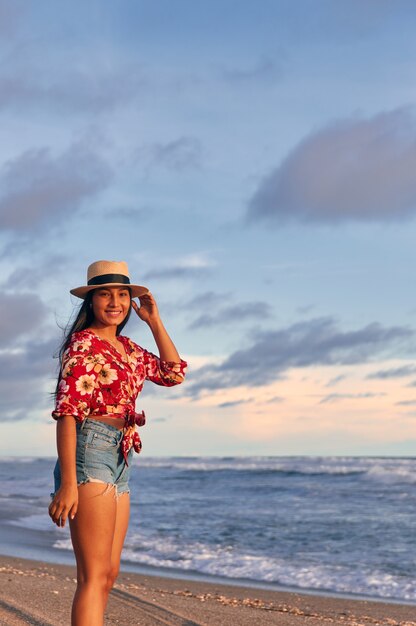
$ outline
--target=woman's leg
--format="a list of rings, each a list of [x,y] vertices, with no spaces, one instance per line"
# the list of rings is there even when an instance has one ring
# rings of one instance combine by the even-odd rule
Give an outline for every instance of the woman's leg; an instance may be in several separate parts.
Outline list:
[[[111,575],[111,561],[117,514],[117,501],[115,497],[114,486],[109,487],[104,482],[89,482],[78,486],[79,500],[78,509],[74,520],[70,520],[71,537],[77,564],[77,585],[72,608],[72,626],[98,626],[103,624],[105,607],[108,593],[108,582]]]
[[[117,504],[115,528],[112,547],[110,573],[108,578],[107,597],[108,600],[108,594],[111,590],[118,575],[120,567],[120,559],[123,546],[128,527],[130,511],[130,494],[126,492],[121,494],[117,499]]]

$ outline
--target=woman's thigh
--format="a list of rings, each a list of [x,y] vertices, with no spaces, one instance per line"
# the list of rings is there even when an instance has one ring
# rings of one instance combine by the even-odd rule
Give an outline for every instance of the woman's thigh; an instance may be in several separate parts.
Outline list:
[[[130,511],[130,494],[125,492],[117,498],[117,507],[115,528],[112,547],[111,562],[111,568],[114,575],[119,571],[121,554],[128,527]]]
[[[90,482],[78,486],[79,499],[77,512],[73,520],[69,519],[72,542],[77,563],[78,577],[86,579],[90,576],[107,574],[111,566],[114,533],[116,528],[117,510],[117,501],[112,492],[108,490],[105,483]]]

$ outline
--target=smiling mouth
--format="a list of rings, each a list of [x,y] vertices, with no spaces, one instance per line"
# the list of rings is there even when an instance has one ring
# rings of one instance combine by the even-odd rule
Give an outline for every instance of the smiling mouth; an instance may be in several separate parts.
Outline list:
[[[119,311],[106,311],[107,314],[115,316],[119,315],[123,312]]]

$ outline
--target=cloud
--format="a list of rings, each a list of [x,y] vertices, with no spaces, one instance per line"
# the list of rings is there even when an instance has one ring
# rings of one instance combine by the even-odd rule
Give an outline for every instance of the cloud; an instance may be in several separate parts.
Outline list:
[[[106,187],[111,179],[111,170],[104,160],[83,144],[74,144],[65,152],[58,156],[52,156],[48,148],[31,149],[4,164],[0,172],[0,229],[18,232],[28,231],[46,223],[48,224],[74,214],[86,199],[90,198]]]
[[[163,143],[154,143],[140,148],[136,153],[136,157],[140,160],[146,161],[149,166],[158,165],[177,172],[201,167],[203,150],[201,142],[196,137],[183,136],[169,142]]]
[[[247,303],[232,305],[221,308],[213,313],[205,313],[201,315],[190,324],[189,329],[203,328],[228,324],[235,324],[243,321],[247,319],[262,320],[270,318],[271,314],[272,308],[268,303],[260,301],[255,301]],[[215,308],[218,309],[218,301]]]
[[[189,278],[200,277],[206,274],[207,268],[186,267],[182,266],[175,266],[168,268],[164,268],[152,270],[148,272],[144,275],[143,280],[165,279],[180,278]]]
[[[328,387],[334,386],[343,380],[347,378],[347,376],[345,375],[339,375],[335,377],[331,379],[330,379],[326,385]]]
[[[275,403],[280,403],[284,401],[285,399],[284,397],[278,396],[273,396],[273,397],[266,401],[266,403],[274,404]]]
[[[38,108],[48,111],[54,115],[65,113],[102,113],[135,100],[147,85],[147,81],[137,66],[131,67],[121,67],[115,71],[95,65],[93,73],[84,67],[76,67],[73,60],[61,60],[60,67],[48,67],[38,64],[25,55],[23,59],[14,63],[11,69],[4,65],[0,78],[0,108],[5,109],[21,110]]]
[[[158,269],[151,270],[144,275],[143,280],[163,279],[182,278],[191,278],[195,277],[199,278],[204,276],[212,270],[214,264],[203,257],[198,255],[192,255],[185,258],[175,265]]]
[[[296,220],[307,223],[326,223],[333,224],[351,220],[363,222],[388,221],[413,217],[416,213],[416,126],[411,109],[399,109],[367,119],[352,118],[339,121],[311,134],[300,142],[275,170],[269,173],[261,183],[249,202],[247,221],[261,221],[278,224]]]
[[[249,399],[245,399],[233,401],[229,401],[221,403],[216,406],[219,408],[228,408],[240,405],[254,402],[254,398],[247,398]]]
[[[45,389],[49,382],[52,391],[54,384],[54,377],[52,357],[57,348],[57,342],[52,340],[45,341],[30,341],[20,350],[6,350],[0,351],[0,369],[2,373],[0,380],[0,392],[2,400],[2,409],[0,421],[10,421],[28,418],[33,411],[38,411],[50,406],[50,412],[53,406],[53,399]]]
[[[220,302],[231,297],[231,292],[222,292],[206,291],[195,296],[187,302],[186,307],[188,309],[198,309],[202,308],[204,310],[210,306],[217,306],[219,301]]]
[[[3,293],[0,298],[0,349],[15,344],[23,337],[41,326],[47,315],[47,309],[39,297],[33,293],[7,294]],[[2,376],[4,375],[4,371],[2,371]]]
[[[369,392],[362,393],[338,393],[330,394],[321,399],[320,404],[329,403],[333,403],[345,399],[364,399],[384,396],[388,394],[381,392],[377,393]]]
[[[33,293],[27,292],[15,294],[2,293],[0,297],[0,393],[2,410],[0,421],[23,419],[44,408],[48,403],[52,404],[52,399],[45,390],[49,384],[53,388],[54,370],[52,358],[58,347],[58,339],[49,339],[51,334],[55,334],[48,326],[48,310],[38,296]],[[33,339],[33,337],[44,337],[48,339]]]
[[[276,80],[281,79],[283,72],[283,68],[281,63],[279,64],[271,58],[263,57],[250,67],[240,68],[227,68],[222,71],[222,76],[226,81],[234,84],[252,82],[259,82],[263,81],[267,84],[273,83]]]
[[[187,310],[203,311],[187,328],[194,329],[216,326],[226,324],[235,324],[248,319],[269,319],[271,316],[272,308],[268,303],[261,301],[253,301],[236,304],[221,305],[225,302],[229,302],[232,296],[231,292],[222,292],[206,291],[195,296],[185,304]]]
[[[383,379],[398,378],[405,377],[413,375],[416,371],[416,366],[412,365],[407,365],[397,368],[393,368],[386,370],[380,370],[370,374],[365,378],[369,379]]]
[[[57,277],[62,270],[67,270],[69,261],[69,258],[59,254],[54,254],[43,259],[39,260],[34,265],[16,268],[9,276],[2,287],[6,289],[19,290],[38,287],[45,282],[51,283],[51,268],[53,268],[53,277]]]
[[[301,306],[297,307],[296,312],[302,315],[308,314],[309,313],[314,309],[316,305],[304,305],[306,306]]]
[[[398,406],[411,406],[416,405],[416,399],[412,400],[409,400],[396,402],[395,404]]]
[[[408,348],[409,342],[414,336],[414,331],[406,327],[384,327],[375,322],[355,331],[342,331],[332,318],[317,318],[311,320],[300,322],[283,329],[258,331],[253,334],[253,339],[249,347],[234,352],[220,364],[204,366],[193,372],[194,382],[189,381],[186,390],[189,395],[195,396],[205,390],[216,390],[244,385],[251,386],[259,386],[268,384],[281,377],[289,368],[299,368],[317,365],[348,365],[367,362],[376,357],[400,350],[402,346]]]

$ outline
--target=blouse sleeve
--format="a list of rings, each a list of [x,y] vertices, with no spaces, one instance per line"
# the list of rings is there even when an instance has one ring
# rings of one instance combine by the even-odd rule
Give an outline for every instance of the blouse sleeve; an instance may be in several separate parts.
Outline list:
[[[143,355],[143,362],[145,369],[146,379],[159,385],[170,387],[182,383],[185,377],[185,370],[187,366],[187,362],[181,359],[180,362],[162,360],[159,357],[145,349],[141,348]]]
[[[56,398],[56,404],[51,416],[56,420],[65,415],[73,415],[76,420],[81,422],[89,415],[90,409],[91,397],[96,385],[96,379],[95,372],[89,367],[86,354],[76,350],[72,343],[63,354],[61,373],[61,377]]]

